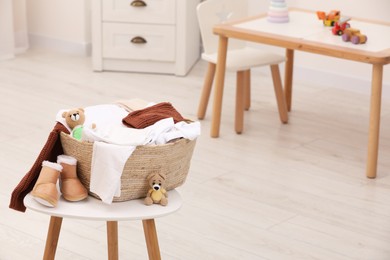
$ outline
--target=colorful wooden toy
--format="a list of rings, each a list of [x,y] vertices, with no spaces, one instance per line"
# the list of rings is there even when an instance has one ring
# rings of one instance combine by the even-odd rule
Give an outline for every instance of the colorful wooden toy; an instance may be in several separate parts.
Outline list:
[[[268,20],[269,22],[278,23],[284,23],[289,22],[289,18],[288,9],[285,0],[271,0],[270,5],[268,9]]]
[[[340,11],[338,10],[333,10],[326,14],[325,12],[321,11],[317,11],[316,13],[319,20],[323,20],[323,24],[326,26],[331,26],[332,28],[335,24],[335,22],[339,21],[340,17]]]
[[[344,18],[340,18],[340,20],[336,22],[332,29],[332,33],[335,35],[337,35],[341,36],[346,28],[350,28],[351,27],[349,23],[347,22],[351,19],[348,17],[342,17]]]
[[[354,44],[363,44],[367,42],[367,36],[360,33],[360,30],[352,28],[346,28],[342,36],[342,40],[346,42],[350,41]]]

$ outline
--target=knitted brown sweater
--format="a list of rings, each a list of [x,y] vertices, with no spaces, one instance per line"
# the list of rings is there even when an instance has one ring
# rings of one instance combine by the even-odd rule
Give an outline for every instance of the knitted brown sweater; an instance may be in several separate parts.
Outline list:
[[[128,114],[122,121],[126,126],[139,129],[142,129],[148,126],[152,125],[158,121],[167,118],[172,117],[175,123],[185,120],[179,112],[173,107],[171,103],[166,102],[162,102],[144,109],[134,111]]]
[[[9,207],[12,209],[23,212],[25,212],[26,208],[23,202],[24,198],[33,188],[39,176],[42,166],[42,161],[47,160],[52,162],[56,162],[57,156],[62,154],[63,151],[60,139],[60,132],[70,133],[61,123],[57,123],[53,129],[50,133],[46,142],[35,162],[32,167],[22,179],[18,185],[17,185],[12,194]]]

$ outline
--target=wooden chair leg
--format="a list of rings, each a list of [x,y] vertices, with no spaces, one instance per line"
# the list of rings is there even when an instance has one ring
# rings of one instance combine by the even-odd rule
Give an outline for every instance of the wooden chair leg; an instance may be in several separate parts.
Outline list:
[[[204,119],[206,112],[212,87],[213,82],[216,68],[216,64],[209,62],[208,67],[208,68],[205,79],[199,104],[197,116],[198,116],[198,119]]]
[[[271,69],[272,77],[274,85],[274,89],[280,117],[281,122],[286,123],[288,122],[288,114],[286,101],[283,90],[282,85],[280,73],[278,64],[270,65]]]
[[[246,70],[245,72],[244,70],[244,89],[245,99],[244,104],[244,108],[247,112],[250,108],[251,104],[251,72],[250,70]]]
[[[293,74],[294,54],[294,50],[290,49],[286,49],[286,54],[285,73],[285,80],[284,84],[285,92],[285,97],[288,111],[291,111],[292,103],[292,88]]]
[[[61,227],[63,218],[59,217],[51,216],[48,232],[46,241],[45,250],[43,258],[43,260],[54,260],[55,258],[56,251],[60,232]]]
[[[239,71],[237,72],[236,95],[236,101],[235,122],[235,130],[237,134],[241,134],[243,130],[244,110],[244,92],[245,85],[244,87],[245,79],[245,72],[243,71]]]
[[[146,219],[148,220],[143,220],[143,226],[145,237],[148,252],[149,260],[161,260],[160,251],[158,241],[154,219]]]
[[[107,234],[108,254],[108,259],[111,260],[117,260],[119,259],[118,248],[118,225],[117,221],[107,221]]]

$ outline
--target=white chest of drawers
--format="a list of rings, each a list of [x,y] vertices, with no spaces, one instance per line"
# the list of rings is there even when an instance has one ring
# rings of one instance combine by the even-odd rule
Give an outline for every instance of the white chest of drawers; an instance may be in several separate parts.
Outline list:
[[[123,71],[173,74],[182,76],[186,74],[198,59],[200,54],[200,37],[196,15],[196,7],[200,0],[92,0],[92,41],[93,47],[92,56],[93,70],[98,71]]]

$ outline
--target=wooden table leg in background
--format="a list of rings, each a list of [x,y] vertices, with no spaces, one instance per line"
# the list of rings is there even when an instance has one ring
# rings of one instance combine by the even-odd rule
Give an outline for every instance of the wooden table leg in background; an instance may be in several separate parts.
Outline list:
[[[369,134],[368,147],[367,167],[366,174],[368,178],[374,178],[376,177],[378,157],[379,141],[380,124],[381,104],[382,87],[383,69],[383,64],[373,64],[372,79],[371,99],[370,104]]]
[[[56,252],[59,236],[63,218],[59,217],[51,216],[48,232],[46,241],[45,250],[43,258],[43,260],[54,260]]]
[[[294,50],[290,49],[286,49],[286,57],[285,72],[285,76],[284,89],[286,100],[287,106],[287,110],[291,112],[292,96],[292,87],[293,75],[294,55]]]
[[[148,252],[149,258],[151,260],[161,260],[160,252],[156,230],[155,223],[154,219],[146,219],[148,220],[143,220],[143,226],[145,237]]]
[[[251,104],[251,70],[249,69],[245,71],[244,72],[244,92],[245,96],[244,101],[244,108],[247,112],[250,108]]]
[[[244,103],[245,97],[244,99],[245,85],[245,71],[239,71],[237,72],[236,81],[237,79],[236,86],[236,97],[235,124],[235,130],[237,134],[241,134],[243,130],[244,112],[244,107],[245,107]]]
[[[218,55],[216,72],[215,85],[215,89],[213,106],[211,126],[211,137],[217,138],[219,135],[221,116],[222,102],[224,83],[226,64],[227,49],[228,43],[228,38],[221,35],[219,37]]]
[[[119,259],[118,248],[118,225],[117,221],[107,221],[107,234],[108,254],[108,259],[111,260],[117,260]]]

